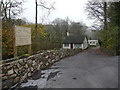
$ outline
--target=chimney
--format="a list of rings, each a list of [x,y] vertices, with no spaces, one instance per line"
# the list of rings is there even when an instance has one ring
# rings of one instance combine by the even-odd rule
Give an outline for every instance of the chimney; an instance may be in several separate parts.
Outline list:
[[[67,32],[67,36],[70,36],[69,32]]]

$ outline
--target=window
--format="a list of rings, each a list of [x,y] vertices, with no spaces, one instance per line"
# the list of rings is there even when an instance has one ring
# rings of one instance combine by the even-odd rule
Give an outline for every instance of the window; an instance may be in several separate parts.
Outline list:
[[[64,47],[69,47],[69,44],[64,44]]]
[[[76,48],[80,48],[81,46],[81,44],[74,44],[75,49]]]
[[[95,42],[92,43],[95,44]]]

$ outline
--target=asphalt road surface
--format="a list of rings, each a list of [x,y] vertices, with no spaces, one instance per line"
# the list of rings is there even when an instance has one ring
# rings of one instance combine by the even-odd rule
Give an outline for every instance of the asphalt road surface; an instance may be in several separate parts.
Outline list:
[[[43,77],[45,79],[39,79],[36,85],[33,85],[38,87],[36,88],[117,88],[118,86],[118,56],[113,56],[105,55],[101,53],[96,53],[95,49],[88,49],[90,50],[86,50],[81,53],[77,54],[77,55],[66,58],[56,63],[50,68],[48,70],[44,71],[44,73],[48,73]],[[41,84],[42,83],[40,81],[45,82]],[[25,86],[25,84],[22,85]],[[29,86],[31,85],[26,85]],[[47,72],[48,71],[50,72]]]

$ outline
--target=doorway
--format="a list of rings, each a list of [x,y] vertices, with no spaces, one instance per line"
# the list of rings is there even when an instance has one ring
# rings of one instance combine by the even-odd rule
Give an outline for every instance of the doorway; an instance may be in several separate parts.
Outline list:
[[[73,49],[73,43],[70,44],[71,49]]]

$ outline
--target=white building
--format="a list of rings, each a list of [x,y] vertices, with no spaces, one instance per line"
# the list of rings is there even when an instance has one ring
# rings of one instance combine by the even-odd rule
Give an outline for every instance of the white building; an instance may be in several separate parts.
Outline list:
[[[84,49],[88,48],[88,44],[89,46],[88,42],[87,37],[82,35],[83,36],[67,36],[63,42],[63,48],[66,49],[72,49],[79,48]]]
[[[98,43],[98,40],[88,40],[89,45],[94,45],[95,47]]]

